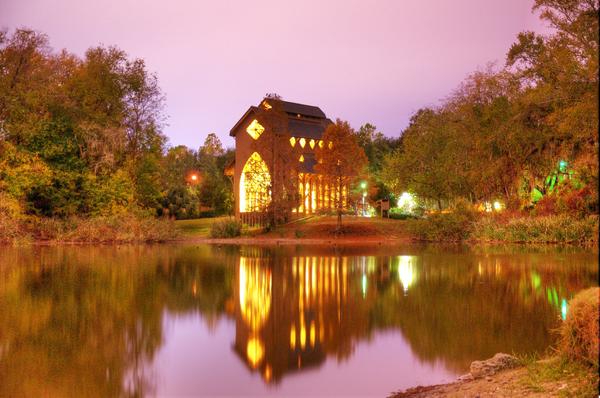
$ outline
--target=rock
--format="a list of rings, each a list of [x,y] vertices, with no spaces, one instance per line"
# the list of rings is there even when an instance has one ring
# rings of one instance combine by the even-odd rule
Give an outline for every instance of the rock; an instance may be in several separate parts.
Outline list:
[[[466,373],[468,374],[463,375],[458,378],[458,381],[469,381],[473,380],[473,375],[472,377],[471,373]]]
[[[519,362],[518,359],[513,356],[503,353],[496,353],[492,358],[482,361],[475,361],[471,363],[470,368],[470,373],[475,379],[493,375],[497,372],[501,370],[511,368],[517,366]]]

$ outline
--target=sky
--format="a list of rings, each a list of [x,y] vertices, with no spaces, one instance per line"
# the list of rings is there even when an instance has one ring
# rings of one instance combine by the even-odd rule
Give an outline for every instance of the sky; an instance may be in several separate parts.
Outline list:
[[[233,147],[234,143],[228,132],[248,108],[259,103],[266,93],[278,93],[285,100],[319,106],[330,119],[346,119],[355,129],[369,121],[387,136],[397,137],[407,125],[412,114],[422,107],[434,106],[450,94],[467,75],[493,62],[502,65],[508,50],[520,31],[529,30],[546,33],[546,27],[531,10],[534,0],[311,0],[293,1],[271,0],[208,1],[200,0],[0,0],[0,28],[27,27],[46,33],[54,50],[64,49],[82,56],[87,48],[99,45],[115,45],[128,53],[130,57],[143,58],[149,70],[157,74],[160,85],[166,96],[167,125],[164,130],[172,146],[183,144],[197,150],[209,132],[217,133],[225,146]]]

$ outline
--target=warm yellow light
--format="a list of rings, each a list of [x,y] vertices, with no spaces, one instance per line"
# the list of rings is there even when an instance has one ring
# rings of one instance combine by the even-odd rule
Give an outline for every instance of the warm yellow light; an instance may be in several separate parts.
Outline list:
[[[302,349],[304,349],[306,344],[306,329],[303,323],[301,324],[300,333],[300,345]]]
[[[269,316],[271,303],[272,289],[272,277],[270,271],[262,267],[258,262],[259,259],[240,257],[239,274],[239,301],[242,317],[251,330],[258,331],[264,324]]]
[[[304,148],[306,144],[306,142],[305,138],[300,138],[299,142],[301,147]]]
[[[263,101],[263,107],[268,110],[272,108],[272,107],[267,101]]]
[[[295,326],[292,325],[290,332],[290,347],[291,349],[295,349],[296,345],[296,333]]]
[[[493,204],[494,209],[497,211],[503,210],[504,206],[501,202],[497,201],[496,200]]]
[[[299,162],[304,162],[304,157],[302,154],[299,159]]]
[[[264,346],[260,340],[255,337],[253,337],[248,340],[246,354],[251,366],[254,368],[256,368],[263,358],[264,354]]]
[[[314,150],[315,144],[315,140],[313,139],[312,138],[309,142],[309,144],[312,150],[313,148]]]
[[[198,179],[197,174],[196,176],[195,174],[191,176],[191,178],[194,182],[195,181]]]
[[[323,148],[324,145],[322,140],[319,140],[318,144],[319,148]]]
[[[398,273],[399,278],[402,285],[405,293],[407,292],[409,287],[414,283],[415,277],[415,271],[413,263],[415,256],[399,256]]]
[[[333,148],[333,144],[330,140],[328,143],[328,148],[331,149]]]
[[[246,130],[249,135],[254,139],[258,139],[260,135],[265,131],[264,127],[255,119],[254,119],[247,128]]]
[[[314,321],[312,321],[310,327],[310,343],[311,347],[315,347],[316,331]]]
[[[295,147],[296,141],[295,137],[291,137],[290,140],[289,140],[292,147]]]
[[[266,164],[258,153],[254,152],[245,164],[240,177],[239,204],[240,212],[249,212],[262,211],[266,208],[270,201],[270,197],[269,190],[271,182],[269,170]]]
[[[265,380],[268,382],[271,380],[272,376],[272,369],[270,365],[268,365],[265,367],[264,376]]]

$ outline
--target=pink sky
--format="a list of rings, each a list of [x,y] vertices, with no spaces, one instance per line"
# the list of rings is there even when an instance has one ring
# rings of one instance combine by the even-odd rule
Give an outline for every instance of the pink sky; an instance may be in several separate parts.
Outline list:
[[[257,104],[266,92],[276,92],[286,100],[319,106],[331,119],[340,118],[347,120],[356,128],[367,122],[373,123],[387,136],[398,136],[406,126],[412,113],[424,106],[434,105],[450,93],[467,74],[494,61],[501,63],[518,32],[525,30],[544,31],[544,26],[531,11],[533,0],[391,0],[280,1],[109,0],[101,1],[65,0],[0,0],[0,27],[11,29],[26,26],[48,34],[52,46],[82,55],[88,47],[100,44],[119,46],[133,57],[145,58],[149,70],[157,73],[160,84],[167,97],[168,126],[164,129],[172,145],[183,144],[193,148],[199,147],[209,132],[216,132],[227,146],[233,146],[233,141],[228,135],[230,129],[250,105]]]

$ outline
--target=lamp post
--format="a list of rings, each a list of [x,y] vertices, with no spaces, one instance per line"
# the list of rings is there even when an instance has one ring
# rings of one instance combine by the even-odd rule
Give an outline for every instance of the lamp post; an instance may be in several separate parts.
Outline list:
[[[365,190],[367,186],[367,183],[364,181],[362,181],[360,185],[363,191],[362,196],[362,215],[364,218],[365,214],[365,202],[366,194],[367,194]]]

